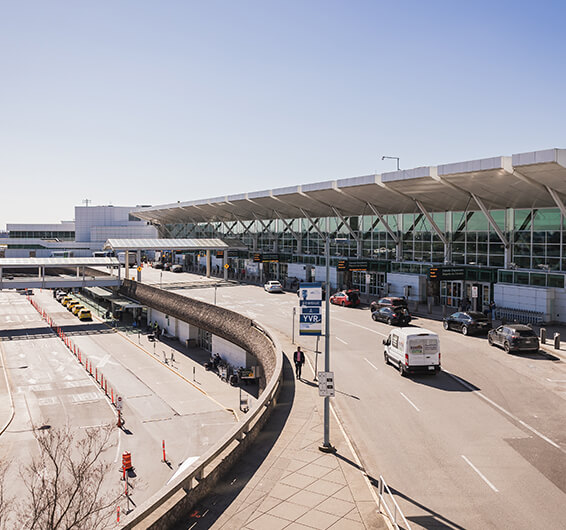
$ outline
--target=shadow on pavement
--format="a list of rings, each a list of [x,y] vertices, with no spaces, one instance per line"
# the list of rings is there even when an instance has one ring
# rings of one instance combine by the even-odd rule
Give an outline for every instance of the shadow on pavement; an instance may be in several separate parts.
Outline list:
[[[432,510],[401,492],[392,487],[391,484],[388,484],[390,490],[395,496],[404,500],[431,515],[407,517],[407,520],[413,522],[423,528],[430,529],[449,529],[464,530],[466,528],[448,519],[439,513]]]
[[[461,377],[452,375],[443,370],[435,375],[430,374],[422,375],[410,375],[409,377],[416,383],[424,385],[441,390],[449,392],[465,392],[478,391],[481,389]]]
[[[245,454],[233,466],[215,488],[215,494],[207,496],[197,504],[183,522],[174,527],[174,530],[197,529],[207,529],[211,527],[240,493],[259,468],[276,442],[283,429],[291,410],[295,389],[295,379],[294,372],[288,359],[284,355],[283,360],[283,382],[276,406],[272,412],[270,417],[256,439]]]

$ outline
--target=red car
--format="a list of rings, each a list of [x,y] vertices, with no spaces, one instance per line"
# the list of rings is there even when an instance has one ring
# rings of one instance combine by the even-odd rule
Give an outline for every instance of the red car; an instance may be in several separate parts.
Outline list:
[[[340,291],[330,296],[330,303],[338,305],[345,306],[354,307],[359,305],[360,301],[359,290],[353,289],[346,290]]]

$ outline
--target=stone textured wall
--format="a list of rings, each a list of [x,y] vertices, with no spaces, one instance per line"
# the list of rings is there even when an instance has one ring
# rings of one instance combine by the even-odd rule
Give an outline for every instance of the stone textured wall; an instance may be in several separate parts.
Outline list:
[[[125,280],[119,290],[120,294],[134,299],[147,306],[196,326],[233,343],[247,351],[257,358],[263,372],[260,379],[260,390],[265,389],[265,384],[273,374],[276,362],[271,341],[252,320],[235,312],[174,293],[158,289],[144,284],[129,280]]]

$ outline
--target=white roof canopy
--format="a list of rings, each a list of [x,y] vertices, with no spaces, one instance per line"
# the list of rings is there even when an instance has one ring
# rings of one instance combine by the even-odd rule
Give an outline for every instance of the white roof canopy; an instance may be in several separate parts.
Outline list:
[[[541,151],[435,166],[308,184],[194,201],[182,202],[134,210],[133,214],[142,219],[161,224],[188,223],[283,218],[305,218],[305,213],[313,217],[336,216],[335,209],[345,216],[372,215],[370,204],[383,214],[412,213],[420,211],[417,202],[430,212],[459,211],[479,208],[472,199],[472,194],[479,198],[488,209],[557,207],[548,187],[566,198],[566,149],[550,149]]]
[[[104,249],[112,249],[116,251],[157,250],[200,250],[247,249],[247,247],[238,241],[226,240],[215,238],[217,239],[108,239],[104,246]]]

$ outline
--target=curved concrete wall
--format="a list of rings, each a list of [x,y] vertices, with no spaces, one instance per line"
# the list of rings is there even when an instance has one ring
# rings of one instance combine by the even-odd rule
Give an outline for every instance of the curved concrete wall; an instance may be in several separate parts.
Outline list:
[[[260,391],[264,388],[267,381],[272,377],[276,362],[275,357],[272,353],[273,345],[267,336],[254,324],[253,320],[232,311],[177,294],[155,288],[144,284],[129,280],[125,280],[119,290],[120,294],[137,300],[147,306],[191,324],[223,338],[247,351],[256,357],[263,369],[263,373],[260,378]]]

